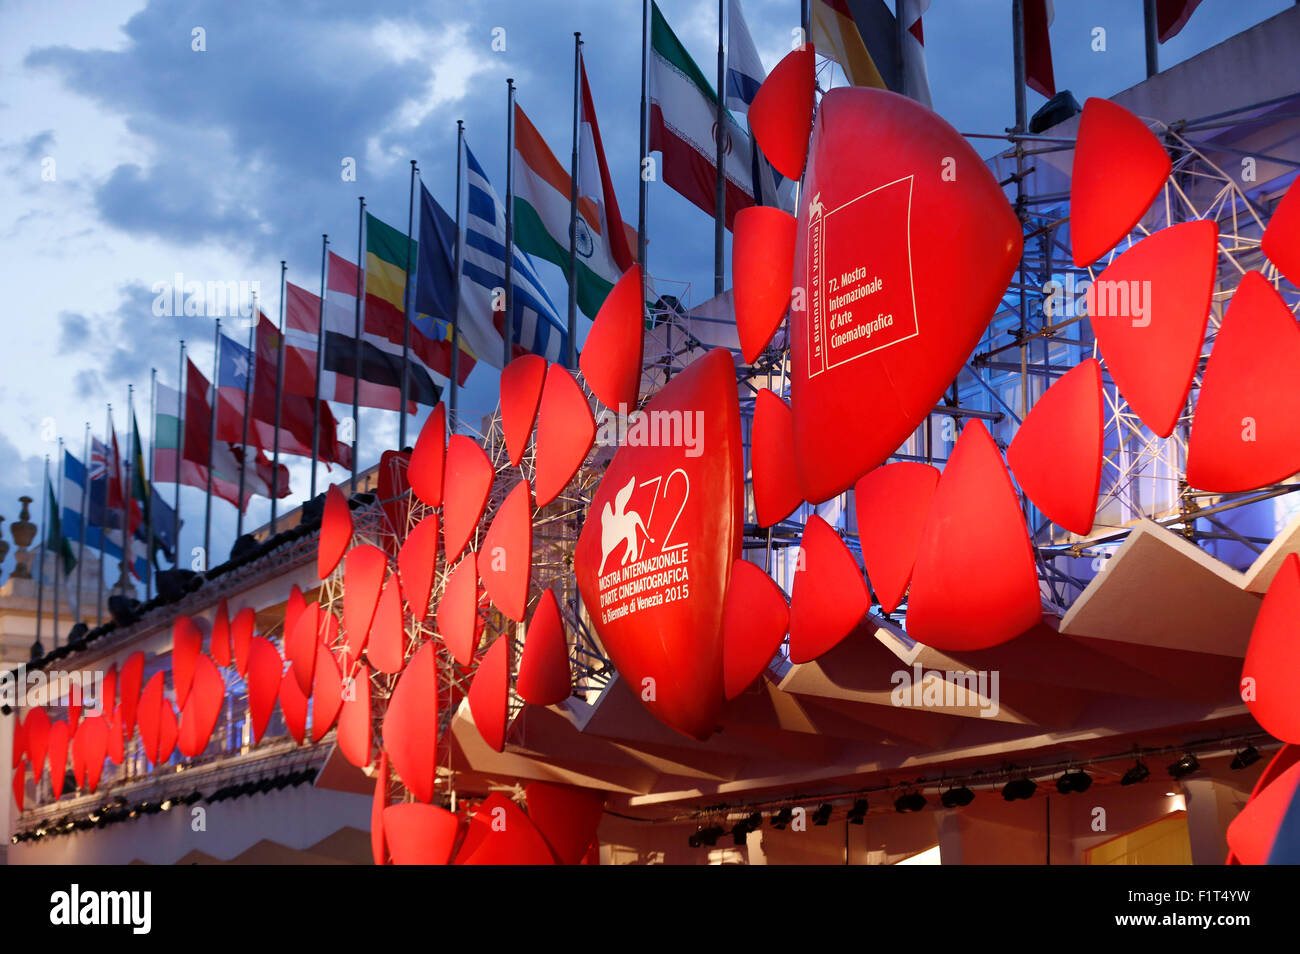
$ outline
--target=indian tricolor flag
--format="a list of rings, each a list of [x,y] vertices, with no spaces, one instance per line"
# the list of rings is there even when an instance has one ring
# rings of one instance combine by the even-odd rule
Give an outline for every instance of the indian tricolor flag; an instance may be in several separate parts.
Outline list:
[[[604,152],[584,65],[581,69],[581,91],[579,153],[579,193],[575,254],[578,308],[593,319],[614,283],[634,262],[635,229],[622,221]],[[516,176],[514,206],[514,238],[518,248],[556,264],[569,276],[569,233],[573,179],[552,152],[522,109],[516,104],[515,121]]]

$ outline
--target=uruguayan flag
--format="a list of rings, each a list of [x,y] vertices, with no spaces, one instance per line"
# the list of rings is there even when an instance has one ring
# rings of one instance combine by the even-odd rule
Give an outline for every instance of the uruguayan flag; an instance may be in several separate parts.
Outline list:
[[[471,151],[466,148],[467,196],[459,326],[476,358],[497,367],[502,367],[503,355],[502,331],[498,329],[499,314],[493,307],[504,308],[505,258],[505,224],[504,207]],[[526,253],[513,249],[512,339],[517,346],[545,357],[551,362],[564,362],[567,351],[567,329],[538,278],[532,260]]]

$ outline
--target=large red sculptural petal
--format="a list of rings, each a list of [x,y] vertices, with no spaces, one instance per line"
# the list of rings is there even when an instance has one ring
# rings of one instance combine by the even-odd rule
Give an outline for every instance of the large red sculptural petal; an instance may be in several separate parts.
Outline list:
[[[559,704],[572,694],[572,676],[564,627],[554,591],[548,587],[539,599],[527,628],[516,684],[517,693],[528,703],[545,706]]]
[[[85,789],[86,756],[85,749],[85,741],[82,736],[81,726],[71,729],[71,739],[69,748],[71,753],[72,771],[75,789]]]
[[[140,693],[137,717],[142,748],[146,758],[152,764],[157,765],[160,761],[159,749],[161,736],[161,712],[164,702],[164,675],[160,670],[153,675]]]
[[[25,729],[21,710],[14,710],[13,731],[11,747],[11,767],[15,768],[22,762],[26,749]]]
[[[1257,271],[1245,274],[1224,316],[1203,376],[1188,445],[1186,475],[1188,483],[1197,489],[1227,493],[1254,489],[1282,481],[1300,470],[1300,404],[1295,386],[1300,377],[1300,326],[1281,297]]]
[[[729,352],[715,348],[674,377],[646,406],[648,415],[697,421],[694,446],[681,441],[663,446],[623,445],[616,451],[595,494],[575,552],[575,573],[585,605],[590,608],[599,637],[621,674],[659,720],[685,734],[702,740],[715,731],[723,699],[722,609],[733,563],[739,553],[742,529],[743,478],[739,413],[734,361]]]
[[[790,515],[800,505],[801,497],[794,452],[794,433],[793,416],[786,402],[769,389],[760,389],[756,396],[751,439],[751,459],[754,497],[757,521],[761,527],[771,526]]]
[[[260,742],[272,714],[282,678],[282,660],[274,645],[268,639],[258,636],[250,640],[245,678],[247,686],[251,725],[254,744]]]
[[[252,607],[244,607],[237,612],[231,623],[231,643],[232,655],[237,672],[241,675],[246,675],[249,649],[256,625],[256,613]]]
[[[548,368],[538,415],[535,478],[536,507],[541,508],[553,501],[565,488],[579,468],[591,447],[596,433],[595,421],[587,398],[570,373],[559,365],[553,364]]]
[[[1226,837],[1229,847],[1240,863],[1251,865],[1300,863],[1300,765],[1293,765],[1251,799],[1228,826]]]
[[[479,591],[474,558],[472,554],[454,568],[447,578],[436,614],[436,627],[453,658],[464,667],[470,664],[477,649],[482,628],[482,622],[478,612],[478,597]]]
[[[170,700],[164,698],[161,703],[158,751],[158,763],[163,764],[170,760],[176,748],[179,735],[178,721],[175,710]]]
[[[392,548],[399,546],[407,531],[407,520],[411,502],[407,497],[410,488],[407,476],[410,453],[389,449],[381,455],[378,471],[378,496],[388,524],[393,534],[393,539],[386,544]]]
[[[299,614],[292,631],[286,632],[284,647],[285,660],[291,665],[301,693],[305,696],[310,695],[318,647],[320,643],[320,629],[322,622],[319,604],[313,602],[305,606]]]
[[[604,810],[605,796],[602,792],[565,785],[534,781],[527,785],[525,791],[529,818],[545,839],[560,862],[569,865],[579,864],[595,837]]]
[[[225,687],[220,671],[211,658],[201,654],[196,661],[193,686],[190,695],[182,709],[178,735],[178,746],[184,756],[193,758],[203,753],[208,744],[222,709]]]
[[[83,750],[84,770],[84,784],[87,791],[92,793],[96,791],[101,778],[108,746],[108,726],[103,716],[87,717],[77,730],[76,741],[81,744]]]
[[[468,695],[470,711],[480,735],[488,745],[499,752],[504,750],[508,696],[508,639],[499,637],[491,645],[480,661],[471,683]]]
[[[815,81],[815,51],[812,43],[806,43],[785,56],[762,83],[749,108],[747,116],[752,133],[765,156],[784,177],[795,181],[802,177],[808,150],[808,140],[813,118]]]
[[[810,160],[802,189],[794,283],[808,289],[805,302],[797,295],[791,309],[791,392],[795,447],[802,498],[817,504],[848,489],[858,478],[880,464],[924,421],[978,343],[1019,261],[1023,232],[994,176],[960,134],[930,110],[908,98],[881,90],[854,87],[833,89],[821,99],[814,127]]]
[[[1169,437],[1183,410],[1201,352],[1215,278],[1218,226],[1209,219],[1169,226],[1144,239],[1115,259],[1086,291],[1086,305],[1092,328],[1109,372],[1133,411],[1157,436]]]
[[[493,792],[483,802],[470,820],[464,840],[454,863],[468,865],[554,865],[555,859],[546,841],[526,814],[515,803],[498,792]]]
[[[384,809],[388,806],[388,784],[389,776],[387,755],[381,750],[371,810],[371,846],[374,865],[384,865],[387,856],[383,822]]]
[[[789,626],[789,609],[784,595],[773,579],[752,563],[741,559],[734,564],[724,612],[724,687],[727,700],[733,699],[746,689],[764,670],[777,652]]]
[[[347,501],[338,485],[332,485],[326,490],[318,543],[317,570],[319,579],[324,579],[331,575],[344,555],[352,539],[354,528],[351,512]]]
[[[852,555],[837,532],[818,515],[814,514],[808,519],[800,546],[789,610],[790,660],[795,663],[810,662],[831,649],[853,630],[868,610],[870,601],[863,575]]]
[[[70,728],[68,722],[60,720],[52,723],[50,727],[48,746],[48,757],[53,798],[57,801],[61,796],[64,788],[67,774],[68,753],[70,741]]]
[[[368,766],[371,760],[371,727],[370,672],[369,667],[362,663],[346,685],[338,720],[338,743],[340,751],[349,762],[361,768]]]
[[[371,638],[366,649],[366,657],[376,669],[391,674],[399,673],[404,665],[405,651],[405,634],[401,595],[396,577],[391,575],[380,596],[371,628]]]
[[[47,761],[50,721],[45,708],[37,706],[30,709],[24,721],[26,741],[26,751],[31,768],[34,782],[39,783]]]
[[[500,397],[502,429],[511,465],[518,466],[527,448],[536,418],[546,371],[546,361],[544,357],[534,354],[526,354],[512,360],[501,373],[500,386]]]
[[[302,744],[305,737],[308,702],[308,696],[301,689],[294,665],[290,663],[280,682],[279,700],[282,716],[291,735],[298,744]]]
[[[937,469],[927,464],[905,461],[885,465],[866,474],[855,483],[854,496],[859,537],[863,562],[874,593],[886,613],[893,613],[901,603],[911,579],[923,528],[940,475]]]
[[[202,634],[191,618],[187,616],[180,616],[175,620],[173,629],[172,664],[172,680],[177,705],[184,706],[190,692],[197,660],[201,653],[202,645]]]
[[[397,562],[401,591],[410,607],[413,619],[420,623],[427,617],[437,559],[439,522],[436,514],[430,512],[409,533],[398,554]]]
[[[109,760],[115,765],[121,765],[124,759],[124,745],[123,730],[119,713],[115,712],[111,715],[105,714],[107,733],[107,752]]]
[[[438,733],[438,681],[435,643],[427,642],[416,653],[398,680],[389,701],[382,725],[382,740],[391,764],[408,790],[421,802],[430,802],[433,796],[437,765]]]
[[[1270,219],[1261,239],[1261,248],[1270,261],[1295,285],[1300,286],[1300,197],[1300,190],[1288,189]]]
[[[477,571],[489,598],[504,615],[518,623],[525,619],[532,560],[532,514],[530,486],[526,479],[515,485],[496,511],[477,554]]]
[[[746,361],[752,364],[767,346],[789,307],[793,281],[793,265],[798,223],[793,216],[777,208],[765,206],[752,206],[740,210],[735,214],[732,260],[733,292],[735,317],[742,353]]]
[[[494,476],[493,467],[482,448],[472,439],[463,435],[451,435],[447,450],[443,515],[444,552],[446,562],[450,564],[459,558],[472,536],[483,514]]]
[[[287,598],[282,630],[282,641],[286,643],[291,634],[295,631],[299,617],[307,606],[307,602],[303,593],[297,584],[292,584]]]
[[[219,603],[214,616],[213,626],[210,638],[210,654],[217,665],[224,667],[230,666],[232,661],[232,654],[230,634],[230,621],[227,603],[224,597]]]
[[[450,862],[460,827],[460,818],[441,807],[417,803],[400,803],[383,809],[383,826],[384,838],[395,865],[445,865]]]
[[[1102,464],[1104,417],[1101,368],[1096,359],[1088,358],[1062,376],[1040,397],[1022,423],[1007,451],[1006,458],[1020,486],[1042,513],[1061,527],[1081,535],[1091,531],[1095,519]]]
[[[1085,102],[1080,121],[1071,174],[1070,235],[1074,264],[1084,268],[1104,255],[1132,230],[1148,209],[1167,179],[1172,167],[1169,155],[1156,137],[1138,117],[1120,105],[1101,98],[1089,98]]]
[[[1275,737],[1291,743],[1300,743],[1300,699],[1295,692],[1294,675],[1300,663],[1300,562],[1294,552],[1286,558],[1270,585],[1255,620],[1242,671],[1243,697],[1255,718],[1264,729]]]
[[[1034,555],[1015,490],[995,444],[979,420],[966,424],[939,481],[922,535],[909,596],[907,627],[909,637],[941,650],[973,650],[989,648],[1018,636],[1042,619],[1041,601]]]
[[[311,737],[313,742],[319,742],[335,724],[342,706],[344,689],[342,676],[334,653],[324,645],[320,645],[312,685],[312,714]]]
[[[119,707],[119,716],[125,738],[129,739],[135,728],[137,707],[142,683],[144,656],[142,651],[136,651],[129,656],[122,666],[118,688],[120,700]]]
[[[359,659],[369,637],[371,625],[387,569],[387,557],[383,550],[371,545],[363,544],[352,548],[346,556],[344,571],[344,599],[342,623],[346,640],[349,667]]]
[[[438,507],[442,503],[444,484],[444,470],[446,450],[446,411],[443,403],[438,403],[425,422],[413,448],[407,472],[407,477],[413,492],[429,507]]]
[[[586,383],[598,400],[616,412],[623,406],[629,412],[637,406],[643,358],[643,287],[640,266],[635,264],[627,269],[605,298],[594,321],[579,358],[579,365]]]

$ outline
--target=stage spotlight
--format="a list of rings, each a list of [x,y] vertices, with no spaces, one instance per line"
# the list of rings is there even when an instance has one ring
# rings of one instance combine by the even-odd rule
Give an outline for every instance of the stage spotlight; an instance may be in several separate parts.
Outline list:
[[[864,824],[865,818],[869,808],[868,802],[865,798],[855,800],[852,807],[849,811],[847,817],[847,821],[852,824],[860,825]]]
[[[1092,783],[1092,777],[1082,770],[1076,770],[1063,774],[1057,781],[1057,789],[1061,794],[1081,793],[1087,790]]]
[[[1026,776],[1021,778],[1008,781],[1004,786],[1001,793],[1004,800],[1009,802],[1017,800],[1029,800],[1036,791],[1037,785],[1033,780]]]
[[[1199,762],[1193,754],[1187,753],[1177,761],[1171,764],[1168,768],[1169,775],[1177,780],[1189,775],[1198,770],[1199,766]]]
[[[913,791],[905,794],[896,799],[894,804],[896,809],[899,813],[910,813],[920,811],[924,809],[926,805],[926,800],[920,792]]]
[[[832,811],[832,806],[828,803],[821,803],[813,815],[813,822],[815,826],[826,826],[830,819]]]
[[[714,847],[721,836],[725,834],[725,830],[720,826],[714,824],[697,831],[697,836],[702,844],[709,847]]]
[[[961,786],[947,790],[941,794],[941,802],[945,808],[964,807],[970,804],[975,797],[974,792],[965,786]]]
[[[1121,786],[1127,786],[1140,783],[1144,781],[1149,777],[1150,773],[1149,769],[1139,760],[1128,770],[1127,770],[1121,779]]]
[[[792,808],[788,807],[784,807],[771,815],[770,820],[771,827],[778,830],[784,830],[792,820],[793,814]]]
[[[1261,758],[1260,754],[1254,746],[1248,746],[1236,753],[1229,767],[1234,770],[1242,770],[1256,763]]]
[[[161,811],[165,812],[169,812],[174,804],[173,800],[170,797],[163,800],[160,806]]]
[[[688,845],[693,849],[697,849],[701,847],[703,843],[700,837],[700,832],[704,829],[697,827],[697,830],[688,837]]]

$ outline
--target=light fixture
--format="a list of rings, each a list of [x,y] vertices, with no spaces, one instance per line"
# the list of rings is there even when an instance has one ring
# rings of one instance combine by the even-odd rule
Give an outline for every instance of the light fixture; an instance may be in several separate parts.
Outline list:
[[[920,792],[912,791],[905,794],[896,799],[894,804],[896,809],[899,813],[910,813],[920,811],[924,809],[926,805],[926,800]]]
[[[1058,777],[1056,789],[1062,794],[1081,793],[1087,790],[1092,783],[1092,778],[1083,769],[1077,769]]]
[[[816,826],[826,826],[830,819],[832,812],[832,806],[828,803],[821,803],[813,815],[813,824]]]
[[[773,813],[770,818],[770,824],[772,828],[779,830],[784,830],[792,820],[793,816],[792,808],[788,807],[783,807],[778,811]]]
[[[1177,780],[1189,775],[1198,770],[1199,766],[1199,762],[1195,756],[1190,753],[1186,753],[1180,759],[1168,766],[1168,771],[1171,777]]]
[[[1256,763],[1261,757],[1259,751],[1253,746],[1249,745],[1236,753],[1230,764],[1230,768],[1234,770],[1242,770]]]
[[[964,807],[970,804],[975,796],[974,792],[966,786],[962,786],[945,790],[941,796],[941,803],[945,808]]]
[[[703,846],[714,847],[718,839],[726,832],[723,828],[715,824],[707,827],[701,826],[688,838],[688,844],[695,849]]]
[[[1029,800],[1036,791],[1037,784],[1026,775],[1020,778],[1008,781],[1004,786],[1001,793],[1004,800],[1009,802],[1017,800]]]
[[[864,824],[865,818],[869,808],[867,799],[863,798],[855,800],[847,815],[847,821],[851,824],[860,825]]]
[[[1121,779],[1121,786],[1128,786],[1143,782],[1149,777],[1150,771],[1139,759],[1131,768],[1127,770]]]

